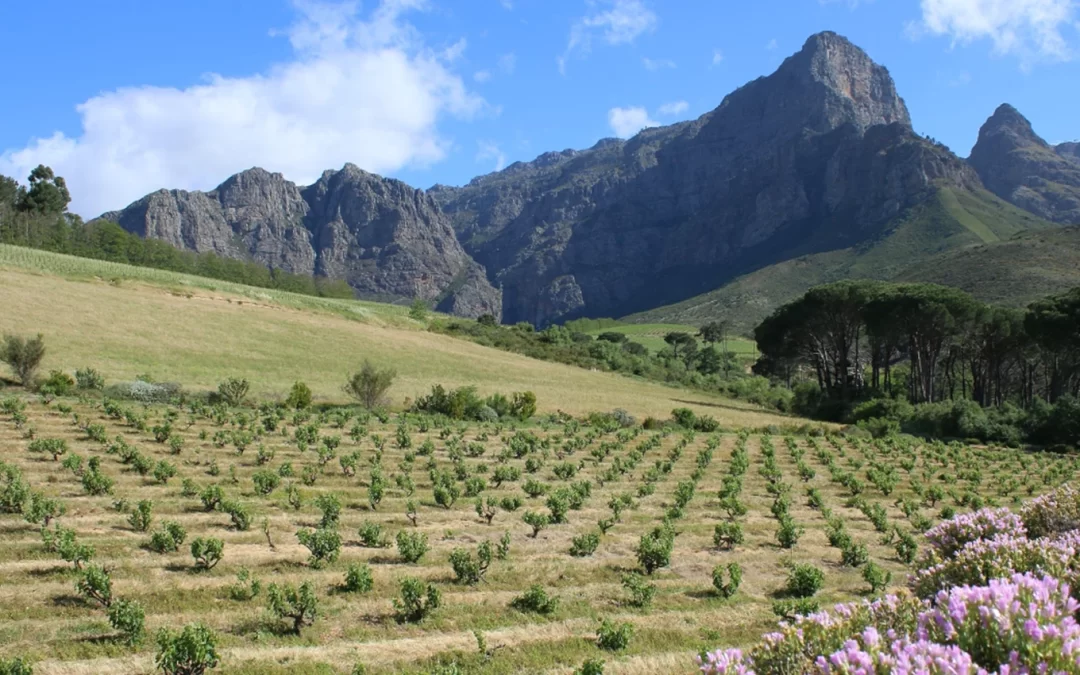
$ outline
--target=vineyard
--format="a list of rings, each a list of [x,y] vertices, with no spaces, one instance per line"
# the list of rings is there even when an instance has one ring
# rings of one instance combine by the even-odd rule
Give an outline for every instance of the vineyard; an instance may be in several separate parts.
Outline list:
[[[903,584],[928,530],[944,518],[988,506],[1008,506],[1051,490],[1073,477],[1078,462],[1072,457],[897,437],[882,440],[760,432],[708,433],[688,431],[676,421],[649,431],[613,415],[547,415],[524,422],[465,423],[415,414],[374,414],[350,407],[310,411],[274,406],[240,408],[9,396],[0,401],[0,659],[24,658],[37,674],[154,672],[158,630],[198,623],[212,634],[221,672],[236,673],[690,673],[701,650],[748,644],[785,618],[835,602],[862,599]]]

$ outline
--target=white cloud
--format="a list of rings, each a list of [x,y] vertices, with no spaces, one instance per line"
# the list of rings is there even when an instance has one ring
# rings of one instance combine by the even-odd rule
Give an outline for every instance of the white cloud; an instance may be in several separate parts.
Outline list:
[[[713,53],[712,58],[711,66],[714,67],[719,65],[723,61],[724,57],[722,50],[718,49],[714,49]]]
[[[423,0],[385,0],[363,20],[356,14],[356,3],[331,4],[294,0],[299,19],[285,33],[295,51],[291,60],[246,78],[208,75],[203,83],[182,89],[138,85],[102,93],[78,105],[82,129],[76,137],[57,132],[0,155],[0,174],[24,176],[40,162],[51,166],[67,180],[73,195],[72,210],[87,217],[125,205],[158,188],[209,189],[236,171],[259,165],[303,184],[315,180],[322,171],[351,161],[370,171],[385,173],[442,160],[451,144],[439,133],[439,121],[448,116],[467,119],[486,109],[485,101],[470,91],[447,64],[465,49],[464,41],[442,50],[429,48],[401,14],[421,7]]]
[[[765,48],[770,51],[774,50],[778,48],[778,42],[774,37],[766,44]]]
[[[1017,55],[1026,67],[1039,60],[1061,61],[1072,59],[1074,51],[1067,36],[1079,29],[1076,0],[921,0],[921,21],[909,25],[909,32],[915,37],[926,33],[949,37],[954,44],[966,44],[986,38],[992,42],[995,53]]]
[[[659,123],[651,119],[644,107],[636,106],[629,107],[616,107],[609,110],[608,115],[609,126],[616,135],[621,138],[629,138],[644,128],[659,126]]]
[[[502,7],[507,10],[512,10],[514,7],[512,0],[499,0]]]
[[[674,61],[670,59],[653,59],[646,57],[642,59],[644,67],[651,72],[655,72],[664,69],[673,69],[677,67]]]
[[[504,54],[499,57],[497,64],[500,71],[507,75],[512,75],[516,67],[517,58],[515,53],[512,52]]]
[[[662,104],[658,110],[658,114],[664,116],[674,116],[679,115],[687,111],[689,107],[689,103],[684,100],[680,100]]]
[[[481,83],[487,82],[492,76],[490,71],[485,70],[481,70],[473,73],[473,78],[476,82]]]
[[[507,156],[501,149],[499,145],[491,141],[480,140],[478,143],[478,151],[476,157],[476,161],[480,161],[495,160],[493,171],[499,171],[506,167]]]
[[[578,19],[572,26],[567,46],[564,52],[557,60],[561,72],[565,72],[566,61],[576,53],[587,53],[591,48],[594,39],[598,37],[607,44],[614,45],[631,43],[642,34],[654,30],[659,22],[655,13],[648,9],[642,0],[598,0],[603,9]],[[594,7],[598,4],[597,0],[589,0],[589,4]]]

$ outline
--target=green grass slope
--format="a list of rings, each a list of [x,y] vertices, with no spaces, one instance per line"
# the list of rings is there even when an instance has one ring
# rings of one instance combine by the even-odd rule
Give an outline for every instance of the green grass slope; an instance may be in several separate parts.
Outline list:
[[[917,266],[947,253],[977,246],[992,246],[1026,232],[1052,231],[1054,226],[983,191],[972,192],[943,188],[931,199],[901,215],[883,237],[860,246],[802,256],[766,267],[738,278],[718,289],[681,302],[625,317],[625,321],[636,323],[681,323],[697,325],[713,319],[729,319],[737,331],[747,334],[776,307],[797,297],[813,286],[845,279],[916,280],[935,281],[908,274]],[[1045,286],[1052,291],[1053,283]]]
[[[405,308],[376,303],[323,299],[237,285],[203,278],[0,245],[0,333],[44,334],[48,350],[42,370],[95,367],[110,380],[129,380],[141,374],[199,389],[212,388],[226,377],[248,377],[256,397],[282,396],[297,379],[306,382],[321,401],[345,401],[342,383],[365,359],[397,369],[398,377],[389,395],[396,407],[429,391],[433,384],[476,387],[481,394],[534,390],[542,412],[564,411],[574,414],[623,408],[636,415],[666,417],[673,408],[687,405],[730,426],[782,424],[796,420],[763,411],[753,405],[632,378],[534,359],[427,331],[424,323],[410,319]]]

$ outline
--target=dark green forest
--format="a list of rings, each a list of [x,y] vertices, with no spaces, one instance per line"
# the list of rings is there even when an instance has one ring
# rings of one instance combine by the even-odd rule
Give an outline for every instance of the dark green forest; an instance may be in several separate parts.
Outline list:
[[[197,253],[181,250],[165,242],[128,233],[115,223],[98,219],[87,222],[69,212],[70,194],[64,179],[45,166],[39,166],[28,176],[28,187],[11,178],[0,175],[0,243],[22,246],[83,257],[190,274],[253,286],[324,297],[353,298],[355,294],[345,281],[293,274],[252,261],[228,258],[211,253]]]
[[[898,284],[869,281],[846,281],[815,287],[797,300],[779,308],[756,328],[755,335],[761,355],[754,371],[785,384],[794,391],[793,411],[817,418],[859,424],[879,436],[902,430],[940,437],[957,437],[1014,443],[1026,440],[1044,444],[1078,444],[1080,436],[1080,289],[1038,300],[1023,310],[986,305],[960,290],[929,284]]]

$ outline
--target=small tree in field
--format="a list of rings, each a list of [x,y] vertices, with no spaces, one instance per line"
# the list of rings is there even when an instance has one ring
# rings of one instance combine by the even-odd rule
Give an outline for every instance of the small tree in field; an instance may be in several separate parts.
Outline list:
[[[287,584],[280,585],[270,584],[268,591],[268,599],[271,612],[280,618],[293,621],[292,630],[295,634],[299,634],[302,627],[306,625],[312,625],[317,617],[318,611],[318,601],[311,581],[305,581],[297,588]]]
[[[9,365],[24,387],[28,387],[32,385],[34,377],[45,355],[44,337],[39,333],[35,338],[25,338],[13,335],[5,335],[0,346],[0,361]]]
[[[219,660],[216,650],[217,639],[214,632],[202,623],[187,624],[181,631],[161,629],[156,636],[157,650],[155,657],[155,664],[166,675],[200,675],[218,666]]]
[[[301,410],[305,409],[311,406],[313,395],[311,389],[304,382],[296,381],[292,387],[288,396],[285,401],[285,406],[290,409]]]
[[[374,409],[382,403],[388,390],[396,377],[396,372],[392,369],[377,369],[370,361],[365,360],[360,370],[350,376],[344,387],[346,393],[359,401],[365,408]]]
[[[218,386],[218,393],[221,398],[227,405],[235,407],[241,405],[247,396],[250,388],[249,382],[245,379],[231,378],[222,382]]]

